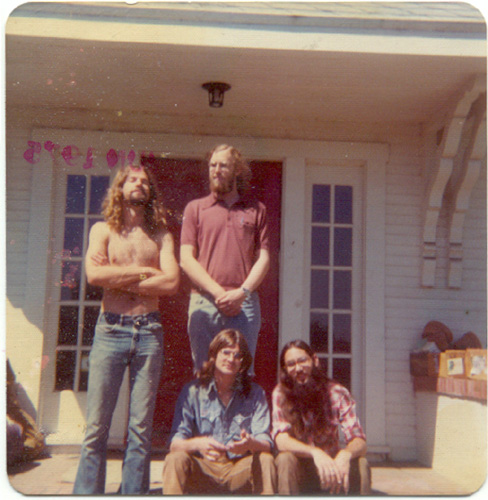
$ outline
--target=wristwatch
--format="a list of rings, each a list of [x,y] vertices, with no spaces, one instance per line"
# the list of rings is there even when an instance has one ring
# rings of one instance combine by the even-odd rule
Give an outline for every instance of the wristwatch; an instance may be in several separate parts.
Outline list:
[[[246,296],[246,298],[250,298],[252,292],[248,289],[244,287],[241,287],[242,290]]]

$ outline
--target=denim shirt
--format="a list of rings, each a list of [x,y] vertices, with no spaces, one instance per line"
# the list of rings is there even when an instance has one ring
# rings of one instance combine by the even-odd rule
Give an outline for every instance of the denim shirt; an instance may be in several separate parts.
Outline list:
[[[245,398],[239,388],[236,389],[227,407],[223,405],[218,396],[215,381],[212,380],[208,387],[203,387],[197,380],[186,385],[180,394],[176,405],[172,428],[170,442],[174,439],[187,439],[200,436],[210,436],[225,445],[241,439],[241,429],[245,430],[257,440],[269,442],[272,447],[273,442],[270,436],[270,412],[264,391],[259,385],[252,383],[249,395]],[[238,455],[228,452],[229,458],[235,458],[244,455]]]

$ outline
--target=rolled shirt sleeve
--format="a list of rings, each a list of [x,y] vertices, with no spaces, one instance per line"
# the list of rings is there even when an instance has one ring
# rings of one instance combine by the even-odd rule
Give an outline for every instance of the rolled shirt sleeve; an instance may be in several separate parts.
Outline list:
[[[177,399],[169,442],[170,442],[174,439],[188,439],[194,436],[196,420],[195,412],[196,408],[195,401],[195,388],[194,384],[190,383],[184,386]]]
[[[268,442],[272,448],[274,443],[270,435],[270,414],[268,402],[267,402],[264,390],[256,384],[254,384],[250,394],[253,395],[254,406],[253,417],[252,415],[250,434],[256,439],[264,442]]]

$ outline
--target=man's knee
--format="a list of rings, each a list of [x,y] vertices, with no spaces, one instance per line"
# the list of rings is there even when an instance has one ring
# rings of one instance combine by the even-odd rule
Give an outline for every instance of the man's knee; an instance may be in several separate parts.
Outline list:
[[[371,472],[370,467],[368,461],[366,457],[360,457],[351,461],[350,478],[350,494],[371,495]]]
[[[254,492],[266,495],[271,495],[276,492],[277,484],[277,474],[274,456],[270,453],[266,452],[261,452],[259,455],[259,464],[260,472],[257,478],[254,474]]]
[[[285,451],[287,452],[281,452],[276,456],[275,461],[276,466],[278,473],[284,471],[295,470],[298,465],[298,460],[296,456],[291,452]]]
[[[276,481],[276,469],[275,460],[274,456],[270,453],[264,452],[259,453],[259,460],[261,471],[263,478],[270,478],[274,485]]]
[[[259,455],[259,459],[262,467],[274,467],[274,458],[272,454],[267,452],[261,452]]]
[[[172,452],[165,456],[163,471],[163,477],[165,473],[170,473],[170,471],[180,471],[189,468],[191,461],[191,456],[187,452],[181,451],[176,451]]]

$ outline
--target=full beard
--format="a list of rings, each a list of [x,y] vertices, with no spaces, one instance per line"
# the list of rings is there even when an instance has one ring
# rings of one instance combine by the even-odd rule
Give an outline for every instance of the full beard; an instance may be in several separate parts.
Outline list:
[[[302,384],[291,380],[291,388],[288,397],[293,406],[295,406],[300,412],[305,413],[309,411],[315,412],[324,404],[324,391],[327,389],[323,382],[319,378],[315,377],[313,371],[312,374],[306,382]]]
[[[234,176],[230,179],[221,180],[215,179],[210,179],[210,187],[211,191],[217,195],[224,195],[230,193],[233,189],[235,178]]]
[[[148,202],[148,201],[147,197],[135,197],[129,196],[127,203],[129,206],[136,207],[143,207],[147,206]]]

